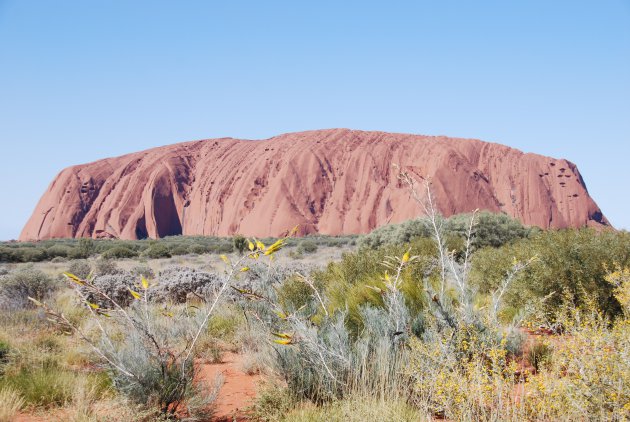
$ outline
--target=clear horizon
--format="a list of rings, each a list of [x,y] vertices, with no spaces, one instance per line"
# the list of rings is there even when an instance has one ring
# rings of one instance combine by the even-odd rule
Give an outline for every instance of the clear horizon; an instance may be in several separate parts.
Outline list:
[[[576,163],[594,200],[616,228],[630,228],[630,200],[627,187],[630,177],[630,3],[622,1],[532,2],[511,5],[496,1],[469,2],[398,2],[386,5],[369,2],[318,2],[316,6],[284,2],[266,3],[237,1],[224,6],[203,2],[114,2],[101,3],[0,0],[0,138],[2,150],[0,157],[0,240],[16,238],[52,179],[64,167],[178,142],[219,137],[262,139],[288,132],[338,127],[480,139]]]

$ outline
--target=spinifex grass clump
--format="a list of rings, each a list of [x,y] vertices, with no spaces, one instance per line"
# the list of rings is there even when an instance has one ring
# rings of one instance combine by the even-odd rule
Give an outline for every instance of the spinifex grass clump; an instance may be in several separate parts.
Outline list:
[[[75,324],[62,313],[34,298],[30,298],[32,302],[44,309],[50,320],[69,333],[75,334],[85,341],[108,368],[115,388],[134,402],[157,409],[168,418],[206,416],[217,389],[206,385],[198,379],[196,360],[199,350],[199,343],[207,329],[208,323],[231,283],[239,273],[249,270],[242,264],[245,259],[257,259],[262,256],[270,257],[284,245],[285,239],[281,239],[267,248],[260,242],[249,242],[249,252],[234,262],[223,256],[227,266],[225,274],[213,289],[204,290],[204,297],[197,293],[195,304],[186,306],[151,303],[152,290],[160,291],[159,286],[143,277],[134,285],[127,285],[125,298],[113,296],[92,278],[82,279],[70,273],[64,273],[68,280],[72,282],[75,292],[91,316],[91,330],[84,328],[89,324]]]

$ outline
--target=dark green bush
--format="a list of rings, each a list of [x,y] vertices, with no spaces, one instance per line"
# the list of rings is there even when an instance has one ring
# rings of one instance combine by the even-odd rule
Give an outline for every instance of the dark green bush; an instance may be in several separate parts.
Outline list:
[[[47,247],[46,253],[48,257],[52,259],[56,257],[61,257],[65,258],[69,256],[74,248],[64,245],[54,245],[48,248]]]
[[[0,246],[0,262],[19,262],[14,252],[14,249],[9,247]]]
[[[4,371],[4,367],[9,361],[9,360],[11,349],[10,345],[7,342],[0,340],[0,375],[1,377]]]
[[[14,253],[17,260],[13,262],[40,262],[49,259],[45,249],[34,247],[25,247],[17,249]]]
[[[415,238],[422,237],[427,238],[431,236],[431,232],[424,220],[420,219],[409,220],[399,224],[390,224],[376,229],[359,239],[359,246],[375,249],[385,245],[402,245],[410,241]]]
[[[527,237],[532,233],[532,229],[524,226],[517,220],[503,214],[496,214],[488,212],[480,212],[476,216],[472,246],[477,249],[489,246],[497,247]],[[426,219],[416,219],[397,224],[391,224],[376,229],[369,234],[362,237],[359,242],[360,246],[374,249],[386,245],[402,245],[409,242],[413,239],[421,237],[427,238],[432,236],[432,231]],[[444,235],[446,239],[462,239],[460,243],[465,239],[470,225],[471,214],[459,214],[444,220]]]
[[[233,237],[233,248],[241,254],[243,254],[247,248],[248,243],[247,239],[243,236],[238,234]]]
[[[104,252],[101,256],[107,259],[117,259],[132,258],[138,256],[137,252],[127,247],[123,246],[116,246]]]
[[[143,254],[149,258],[153,259],[166,258],[171,257],[171,254],[167,246],[161,243],[153,243],[145,250]]]
[[[173,256],[178,256],[187,255],[189,252],[189,248],[184,245],[178,245],[171,249],[170,250],[170,254]]]
[[[204,254],[208,253],[209,250],[206,246],[198,244],[194,244],[189,247],[188,252],[192,254],[198,254],[196,255]]]
[[[318,247],[316,243],[314,241],[310,240],[302,240],[298,245],[298,253],[313,253],[317,251]]]
[[[498,247],[528,237],[532,232],[537,230],[524,226],[517,220],[505,214],[498,214],[487,212],[481,212],[476,215],[474,230],[474,237],[471,242],[476,250],[487,246]],[[465,238],[467,232],[469,228],[471,214],[462,214],[451,217],[447,221],[447,232]]]
[[[604,279],[608,271],[618,265],[622,267],[630,265],[630,233],[607,231],[599,233],[592,229],[564,230],[540,232],[532,237],[497,249],[486,248],[476,253],[473,259],[473,270],[472,279],[482,293],[496,288],[515,260],[523,262],[535,257],[531,265],[518,274],[512,289],[506,293],[506,301],[509,306],[520,309],[529,304],[538,304],[548,316],[553,316],[568,299],[573,305],[580,306],[587,301],[592,301],[605,314],[612,317],[620,314],[621,307],[613,295],[613,286]],[[545,301],[541,304],[541,299],[546,297]]]
[[[87,258],[94,254],[96,250],[95,241],[90,238],[82,238],[78,240],[76,248],[81,256],[82,258]]]
[[[221,254],[223,254],[232,253],[234,249],[232,244],[219,244],[217,245],[211,245],[209,248],[210,252]]]

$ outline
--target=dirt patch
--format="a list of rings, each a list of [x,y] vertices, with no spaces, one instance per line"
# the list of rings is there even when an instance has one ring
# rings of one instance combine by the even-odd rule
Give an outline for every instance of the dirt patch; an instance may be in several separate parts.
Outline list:
[[[219,422],[247,421],[248,419],[246,412],[247,407],[252,405],[257,392],[257,387],[261,379],[261,375],[249,375],[242,370],[243,356],[232,353],[226,353],[223,357],[223,362],[218,364],[204,364],[200,369],[200,378],[204,380],[212,385],[218,374],[222,374],[224,381],[222,385],[216,402],[215,401],[216,409],[214,421]]]

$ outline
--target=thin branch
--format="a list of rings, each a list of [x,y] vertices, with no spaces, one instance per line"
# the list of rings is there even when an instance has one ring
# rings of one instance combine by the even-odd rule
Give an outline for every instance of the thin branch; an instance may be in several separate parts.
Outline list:
[[[300,273],[296,273],[301,279],[305,284],[306,284],[314,291],[319,302],[327,317],[328,316],[329,316],[328,310],[327,310],[322,298],[318,291],[312,282],[306,277]]]

